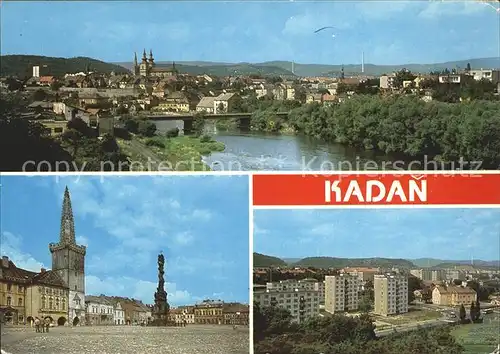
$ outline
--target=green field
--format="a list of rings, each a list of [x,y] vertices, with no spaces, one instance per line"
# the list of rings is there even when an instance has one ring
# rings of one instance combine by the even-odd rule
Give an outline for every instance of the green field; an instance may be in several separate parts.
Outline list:
[[[497,318],[494,320],[485,319],[485,322],[481,324],[458,325],[451,333],[457,338],[457,340],[465,349],[464,354],[490,354],[498,345],[500,338],[500,320]]]

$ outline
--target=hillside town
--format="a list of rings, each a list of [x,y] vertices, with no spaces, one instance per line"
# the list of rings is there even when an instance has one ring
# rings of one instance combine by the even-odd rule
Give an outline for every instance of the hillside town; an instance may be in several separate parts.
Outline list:
[[[441,100],[445,89],[449,91],[450,87],[460,87],[472,82],[483,83],[491,94],[498,94],[500,87],[500,70],[477,68],[453,69],[430,73],[413,73],[404,69],[399,72],[388,73],[378,77],[365,74],[362,67],[359,74],[347,76],[343,70],[327,77],[268,76],[262,75],[240,75],[236,72],[231,76],[220,77],[182,73],[176,68],[175,61],[170,65],[156,63],[151,50],[148,56],[145,49],[140,62],[135,54],[132,72],[124,74],[97,72],[87,65],[81,72],[69,72],[62,76],[52,75],[50,66],[36,63],[30,68],[32,76],[28,78],[1,77],[1,87],[5,92],[22,90],[33,94],[26,102],[30,112],[24,117],[40,121],[51,135],[58,135],[67,130],[67,122],[79,117],[91,127],[99,127],[100,134],[113,134],[113,127],[116,123],[115,117],[123,115],[138,116],[201,113],[205,114],[246,113],[245,101],[259,100],[282,101],[296,101],[303,104],[314,103],[326,106],[340,103],[357,94],[375,94],[389,95],[400,94],[418,96],[424,101]]]
[[[153,320],[153,306],[137,299],[118,296],[92,295],[85,293],[85,266],[86,246],[78,245],[75,239],[74,222],[69,191],[66,187],[63,201],[60,236],[59,243],[52,243],[48,246],[52,256],[52,270],[43,268],[38,271],[27,270],[17,266],[8,256],[2,256],[0,267],[0,324],[33,326],[35,319],[47,321],[53,326],[137,325],[146,326]],[[169,312],[169,324],[175,326],[198,325],[218,325],[249,326],[249,305],[208,299],[192,305],[171,308]]]

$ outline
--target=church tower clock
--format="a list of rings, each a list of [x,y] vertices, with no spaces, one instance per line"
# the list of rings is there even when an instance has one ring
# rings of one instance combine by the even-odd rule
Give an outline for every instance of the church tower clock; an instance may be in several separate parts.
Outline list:
[[[85,317],[85,263],[86,247],[82,245],[77,245],[75,237],[74,219],[72,209],[69,191],[66,186],[63,201],[59,243],[50,243],[49,247],[52,257],[52,270],[57,272],[65,282],[69,290],[68,309],[68,322],[73,325],[78,325]]]

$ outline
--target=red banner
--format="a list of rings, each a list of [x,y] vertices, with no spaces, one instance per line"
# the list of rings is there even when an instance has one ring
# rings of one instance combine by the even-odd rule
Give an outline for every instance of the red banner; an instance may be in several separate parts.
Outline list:
[[[461,174],[438,174],[434,173],[414,175],[408,174],[345,174],[321,175],[255,174],[253,178],[253,206],[317,206],[340,205],[494,205],[500,205],[500,173],[490,174],[466,174],[462,171]]]

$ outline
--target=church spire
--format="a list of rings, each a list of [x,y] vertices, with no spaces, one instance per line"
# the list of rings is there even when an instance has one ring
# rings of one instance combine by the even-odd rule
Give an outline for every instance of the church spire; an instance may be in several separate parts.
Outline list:
[[[138,53],[134,52],[134,64],[136,67],[138,62],[137,61],[137,54]]]
[[[72,209],[70,196],[68,187],[66,186],[64,194],[61,219],[60,240],[60,245],[70,245],[68,244],[76,245],[74,225],[74,221]]]

